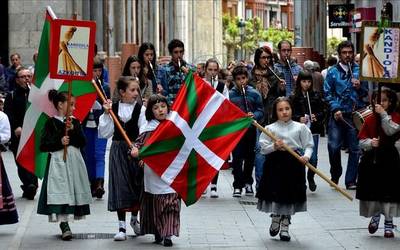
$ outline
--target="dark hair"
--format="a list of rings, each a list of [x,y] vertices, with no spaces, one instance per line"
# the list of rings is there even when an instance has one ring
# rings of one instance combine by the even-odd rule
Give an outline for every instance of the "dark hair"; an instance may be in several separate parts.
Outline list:
[[[140,88],[143,89],[146,85],[146,81],[147,81],[144,75],[143,65],[140,61],[138,57],[139,56],[133,55],[129,57],[128,57],[123,70],[122,76],[132,76],[130,72],[130,67],[131,63],[136,62],[138,62],[140,66],[140,70],[139,75],[136,76],[137,78],[138,76]]]
[[[382,88],[381,93],[381,94],[385,94],[388,99],[389,103],[388,110],[387,108],[387,113],[389,114],[395,111],[397,107],[398,98],[396,92],[388,88]],[[377,91],[374,91],[372,96],[372,100],[376,100],[378,95]]]
[[[272,53],[270,49],[267,47],[260,47],[255,50],[254,60],[255,66],[260,67],[261,67],[260,63],[259,62],[261,55],[263,52],[268,53],[272,58]],[[271,61],[270,59],[269,64],[273,63],[271,57]]]
[[[153,44],[149,42],[144,42],[146,43],[142,43],[140,47],[139,46],[138,57],[140,62],[144,67],[145,63],[144,58],[144,54],[148,49],[153,51],[154,55],[153,60],[151,62],[153,67],[156,67],[156,52],[155,48]]]
[[[48,93],[48,99],[53,102],[54,107],[58,110],[58,103],[61,102],[66,102],[68,98],[68,92],[64,91],[58,92],[58,91],[54,89],[50,89]]]
[[[346,41],[341,41],[343,42],[339,43],[337,50],[338,55],[342,54],[341,53],[341,51],[343,48],[350,47],[351,47],[354,53],[354,46],[352,42],[347,40],[344,40]]]
[[[30,72],[28,69],[22,66],[20,67],[16,70],[16,76],[15,74],[16,78],[19,78],[19,73],[24,70],[28,70]]]
[[[93,60],[93,69],[99,69],[99,68],[103,69],[103,64],[99,56],[95,56]]]
[[[145,113],[146,120],[150,121],[151,120],[155,119],[154,113],[153,113],[152,109],[155,104],[160,103],[164,103],[167,105],[168,113],[170,110],[170,105],[169,105],[167,100],[166,97],[163,96],[158,94],[152,94],[149,98],[147,102],[147,105]]]
[[[235,80],[236,78],[236,76],[243,75],[245,75],[248,79],[248,72],[246,67],[244,66],[238,65],[240,66],[235,66],[235,67],[232,72],[233,79]]]
[[[301,95],[302,91],[301,84],[301,80],[309,80],[311,81],[310,92],[312,91],[313,87],[313,81],[312,74],[310,72],[306,71],[300,71],[297,78],[295,87],[294,94],[296,96]]]
[[[139,82],[138,78],[137,77],[129,76],[122,76],[118,79],[117,83],[117,87],[118,91],[121,90],[126,91],[131,81]]]
[[[170,41],[168,45],[168,49],[170,54],[172,54],[172,52],[175,48],[179,47],[184,49],[184,44],[181,40],[177,39],[174,39]]]
[[[276,98],[274,102],[273,101],[272,114],[272,122],[274,122],[278,120],[277,109],[277,104],[281,102],[287,102],[292,110],[293,110],[292,104],[289,98],[287,97],[281,96],[283,97],[280,97]]]
[[[278,50],[282,50],[281,49],[282,44],[287,43],[290,47],[291,50],[292,46],[292,45],[290,41],[286,40],[281,40],[278,44],[277,46]]]
[[[338,61],[336,57],[332,56],[329,56],[327,60],[327,62],[328,66],[332,66],[338,63],[336,62]]]
[[[219,64],[217,60],[218,59],[212,58],[211,58],[207,60],[205,64],[204,69],[206,70],[209,64],[212,63],[216,63],[219,71],[220,66],[219,68]]]

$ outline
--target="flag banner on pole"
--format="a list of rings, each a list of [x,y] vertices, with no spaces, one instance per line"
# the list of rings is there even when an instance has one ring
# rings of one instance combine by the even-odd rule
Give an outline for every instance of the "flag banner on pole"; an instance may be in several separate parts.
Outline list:
[[[187,206],[196,202],[224,163],[229,155],[253,121],[243,112],[198,76],[190,72],[181,88],[166,120],[161,123],[146,142],[140,151],[140,157],[147,165],[179,194]]]
[[[21,137],[17,153],[17,160],[24,168],[33,173],[40,178],[43,178],[47,164],[48,152],[41,152],[39,148],[40,144],[40,139],[44,125],[48,119],[56,114],[56,110],[48,98],[48,92],[51,88],[60,91],[68,91],[68,84],[63,80],[50,78],[49,71],[50,63],[50,49],[51,29],[52,21],[56,19],[54,14],[50,7],[47,7],[45,20],[39,46],[37,63],[35,65],[35,72],[29,95],[27,108],[23,124]],[[96,99],[96,92],[90,81],[72,81],[72,94],[75,98],[75,109],[73,115],[78,119],[82,121],[89,111]]]

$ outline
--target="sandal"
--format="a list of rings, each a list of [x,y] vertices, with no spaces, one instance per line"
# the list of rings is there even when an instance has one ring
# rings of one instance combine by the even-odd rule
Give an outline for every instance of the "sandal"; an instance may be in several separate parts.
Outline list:
[[[378,229],[380,220],[380,214],[379,214],[377,215],[376,215],[372,217],[370,222],[368,226],[368,230],[370,234],[374,234]]]

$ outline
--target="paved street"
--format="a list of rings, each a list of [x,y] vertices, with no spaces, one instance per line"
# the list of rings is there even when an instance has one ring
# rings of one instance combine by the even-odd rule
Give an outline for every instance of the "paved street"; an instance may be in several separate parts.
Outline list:
[[[221,173],[218,187],[220,198],[216,199],[204,198],[189,208],[183,206],[181,216],[181,237],[173,238],[174,248],[183,249],[327,249],[399,249],[400,243],[400,232],[395,230],[395,239],[383,239],[383,220],[376,234],[372,236],[368,234],[367,227],[369,220],[358,215],[358,200],[351,202],[335,191],[321,179],[316,177],[318,187],[316,193],[308,193],[308,211],[304,213],[299,213],[294,216],[290,228],[292,238],[291,242],[281,242],[278,236],[272,239],[267,232],[270,223],[270,219],[267,214],[259,212],[255,207],[256,198],[244,197],[240,199],[232,199],[232,176],[230,170],[226,170]],[[57,224],[48,224],[46,216],[36,215],[37,198],[33,201],[22,200],[16,168],[10,153],[5,153],[3,157],[16,199],[20,220],[18,224],[6,226],[0,226],[0,249],[135,249],[161,249],[165,247],[152,244],[153,236],[130,237],[125,242],[115,242],[111,239],[117,229],[117,220],[116,213],[109,213],[106,208],[106,198],[102,200],[95,200],[91,207],[91,215],[85,220],[72,223],[71,228],[76,238],[69,242],[62,242],[59,236],[60,232]],[[320,169],[329,176],[329,169],[326,142],[326,138],[321,138],[319,151]],[[132,230],[129,226],[128,234],[133,235]],[[396,218],[394,223],[399,224],[400,220]],[[347,155],[343,153],[343,162]],[[339,185],[344,186],[342,179]],[[349,191],[353,196],[355,191]]]

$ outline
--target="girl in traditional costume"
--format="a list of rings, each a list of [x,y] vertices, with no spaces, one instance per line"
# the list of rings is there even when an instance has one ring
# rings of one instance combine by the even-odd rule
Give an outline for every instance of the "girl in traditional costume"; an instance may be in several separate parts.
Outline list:
[[[49,91],[48,95],[49,99],[57,110],[57,115],[47,120],[41,137],[40,148],[41,152],[50,152],[49,160],[44,177],[37,210],[38,214],[48,215],[49,222],[60,222],[60,226],[62,233],[62,240],[71,240],[72,234],[68,222],[74,219],[77,220],[84,219],[86,215],[90,214],[89,204],[92,202],[92,198],[89,181],[85,164],[81,151],[85,144],[85,138],[79,121],[72,117],[66,121],[68,101],[67,103],[68,92],[58,92],[54,89]],[[70,110],[74,110],[74,98],[72,97],[70,104]],[[67,148],[65,160],[63,158],[65,145]],[[67,135],[64,134],[67,128]]]
[[[312,154],[313,146],[313,138],[310,130],[306,125],[292,120],[292,108],[288,98],[284,97],[278,97],[274,103],[272,118],[275,122],[265,127],[279,138],[275,142],[265,134],[261,134],[259,141],[261,149],[261,153],[268,155],[268,161],[264,166],[264,170],[257,192],[258,203],[257,207],[261,212],[271,213],[272,221],[269,231],[271,236],[276,236],[280,231],[280,240],[285,241],[290,241],[289,227],[291,216],[298,212],[306,211],[306,198],[305,169],[304,164],[309,161]],[[284,143],[295,151],[301,156],[303,162],[300,162],[283,147]]]

